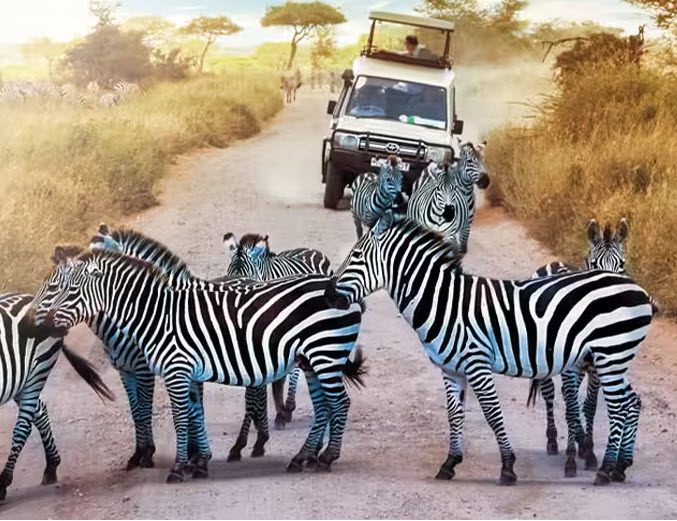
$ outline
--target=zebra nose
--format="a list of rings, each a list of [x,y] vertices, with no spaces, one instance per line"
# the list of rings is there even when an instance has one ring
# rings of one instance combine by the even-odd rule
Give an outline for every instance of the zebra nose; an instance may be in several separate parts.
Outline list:
[[[443,219],[447,222],[452,222],[455,216],[455,209],[453,205],[446,205],[444,211],[442,215]]]
[[[54,309],[50,309],[47,313],[45,317],[44,324],[48,327],[52,328],[54,325],[54,320],[56,315],[56,311]]]
[[[486,189],[489,185],[490,183],[490,179],[489,175],[485,172],[482,172],[479,177],[479,179],[477,183],[478,188],[482,189]]]

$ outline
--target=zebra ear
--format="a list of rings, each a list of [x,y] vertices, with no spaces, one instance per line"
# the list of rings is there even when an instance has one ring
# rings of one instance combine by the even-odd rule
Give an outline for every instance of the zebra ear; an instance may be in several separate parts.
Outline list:
[[[52,258],[52,260],[55,265],[64,264],[68,261],[68,256],[64,247],[60,246],[56,246]]]
[[[100,235],[110,235],[110,231],[108,225],[104,223],[99,224],[98,233]]]
[[[616,240],[621,243],[626,240],[629,232],[629,226],[625,218],[621,218],[617,226],[617,230],[615,236]]]
[[[261,238],[251,250],[251,256],[256,259],[262,257],[268,249],[268,236],[264,236],[266,237]]]
[[[592,245],[596,244],[602,239],[599,224],[595,219],[590,219],[586,226],[587,238],[590,244]]]
[[[231,255],[237,250],[238,246],[238,242],[236,238],[233,233],[229,232],[223,235],[223,242],[225,246],[228,250]]]
[[[99,267],[94,264],[90,263],[89,262],[86,269],[86,273],[90,276],[94,278],[99,278],[103,276],[103,273]]]

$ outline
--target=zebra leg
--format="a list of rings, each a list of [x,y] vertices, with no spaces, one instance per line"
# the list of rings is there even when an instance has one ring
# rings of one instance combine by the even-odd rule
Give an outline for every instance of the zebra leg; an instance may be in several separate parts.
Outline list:
[[[619,455],[616,466],[610,473],[611,480],[617,482],[622,482],[626,480],[625,470],[633,464],[633,459],[637,433],[641,406],[641,402],[639,396],[631,387],[629,382],[625,389],[628,398],[625,406],[626,410],[626,418],[621,441]]]
[[[547,440],[546,449],[548,455],[557,455],[558,453],[557,430],[554,415],[554,409],[555,387],[552,378],[546,378],[541,380],[541,393],[545,403],[547,420],[546,435]]]
[[[636,395],[627,383],[624,373],[620,374],[611,372],[599,375],[607,409],[609,421],[609,431],[607,445],[602,463],[597,472],[594,484],[598,486],[608,485],[615,470],[619,459],[620,448],[631,403]],[[623,458],[628,458],[626,453]],[[635,420],[631,419],[630,424]]]
[[[285,405],[285,407],[289,413],[291,420],[291,415],[296,408],[296,395],[299,377],[301,373],[300,368],[296,367],[291,373],[289,377],[289,382],[287,395]]]
[[[467,374],[468,382],[477,397],[486,420],[492,429],[497,440],[501,456],[502,466],[498,485],[512,485],[518,480],[513,468],[516,458],[505,430],[504,420],[490,367],[473,367],[471,372]]]
[[[313,422],[308,436],[298,454],[294,456],[287,467],[287,472],[302,472],[304,463],[310,460],[316,460],[323,443],[323,438],[330,416],[330,408],[324,391],[319,380],[314,372],[306,369],[305,374],[311,399],[313,404],[314,414]]]
[[[208,477],[207,463],[211,460],[212,456],[209,446],[205,424],[204,409],[204,391],[202,382],[193,382],[190,387],[189,395],[190,405],[187,449],[188,455],[188,463],[186,470],[190,469],[193,479]]]
[[[568,430],[565,469],[565,477],[576,477],[577,473],[576,455],[577,451],[577,444],[583,444],[584,434],[580,417],[579,391],[581,380],[581,373],[579,369],[575,368],[562,372],[562,392],[564,396],[566,409],[566,418]]]
[[[185,372],[175,371],[165,375],[165,382],[171,403],[174,424],[176,435],[176,452],[174,465],[167,478],[167,483],[175,483],[182,482],[185,468],[188,462],[188,454],[187,450],[188,438],[188,430],[190,411],[190,401],[189,396],[191,384],[191,377]]]
[[[329,417],[329,438],[327,446],[317,459],[317,471],[330,471],[332,463],[340,457],[343,436],[347,419],[348,412],[350,405],[350,400],[342,380],[340,388],[335,380],[324,388],[324,390],[329,408],[330,419]]]
[[[31,388],[22,390],[21,394],[17,402],[19,409],[17,419],[14,424],[12,440],[12,446],[4,468],[0,476],[0,501],[5,499],[7,489],[11,484],[13,480],[13,474],[16,462],[20,454],[31,431],[33,422],[39,405],[39,395],[44,385],[44,380]],[[42,373],[41,377],[46,376]]]
[[[596,412],[600,382],[595,369],[588,370],[588,380],[587,393],[583,408],[585,419],[585,437],[583,441],[579,446],[579,457],[585,460],[585,470],[597,470],[598,466],[597,458],[594,453],[594,440],[593,436],[594,424],[594,419]]]
[[[442,374],[444,382],[446,398],[447,412],[450,431],[448,456],[435,477],[440,480],[452,480],[455,474],[454,467],[462,462],[464,450],[463,437],[464,410],[466,386],[466,380],[465,375],[450,375],[444,372]]]
[[[252,450],[251,457],[261,457],[265,455],[265,445],[269,438],[269,429],[267,409],[267,385],[260,386],[246,389],[251,393],[246,405],[250,409],[248,413],[251,417],[257,430],[257,439]]]
[[[286,408],[284,401],[284,388],[286,377],[280,379],[273,382],[271,386],[276,411],[275,428],[278,430],[284,429],[285,425],[291,420],[291,413]],[[267,395],[265,398],[267,404]],[[267,413],[266,415],[266,424],[267,422]]]
[[[49,485],[57,482],[57,468],[61,461],[54,439],[46,405],[40,400],[38,405],[38,409],[33,422],[39,433],[41,438],[45,454],[46,462],[46,466],[43,474],[42,485]]]
[[[120,370],[119,374],[128,398],[131,413],[134,424],[136,445],[134,453],[127,463],[126,470],[131,470],[137,467],[151,468],[153,464],[152,458],[155,451],[152,435],[152,400],[154,384],[154,378],[150,371],[142,375],[142,372]]]

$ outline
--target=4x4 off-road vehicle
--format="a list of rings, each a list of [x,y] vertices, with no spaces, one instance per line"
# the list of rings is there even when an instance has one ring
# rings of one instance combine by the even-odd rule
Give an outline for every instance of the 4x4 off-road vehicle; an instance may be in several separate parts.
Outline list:
[[[328,137],[324,138],[322,147],[322,179],[325,184],[324,207],[335,208],[342,197],[345,189],[359,174],[378,168],[392,153],[400,156],[405,177],[404,190],[409,193],[414,182],[424,168],[431,162],[439,163],[452,160],[454,154],[452,146],[453,136],[462,133],[464,123],[456,117],[454,75],[451,65],[450,50],[453,22],[393,13],[373,12],[369,15],[371,27],[366,46],[351,68],[343,72],[343,86],[338,99],[329,101],[327,112],[332,115]],[[405,47],[405,35],[408,41]]]

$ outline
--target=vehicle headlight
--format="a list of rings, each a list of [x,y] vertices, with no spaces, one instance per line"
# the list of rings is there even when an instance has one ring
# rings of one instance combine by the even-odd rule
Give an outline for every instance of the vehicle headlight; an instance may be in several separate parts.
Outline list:
[[[339,132],[334,133],[334,145],[340,148],[354,150],[358,150],[359,146],[359,138],[357,135]]]
[[[439,147],[429,147],[426,149],[425,160],[437,163],[441,163],[445,161],[449,156],[449,152],[447,149]]]

